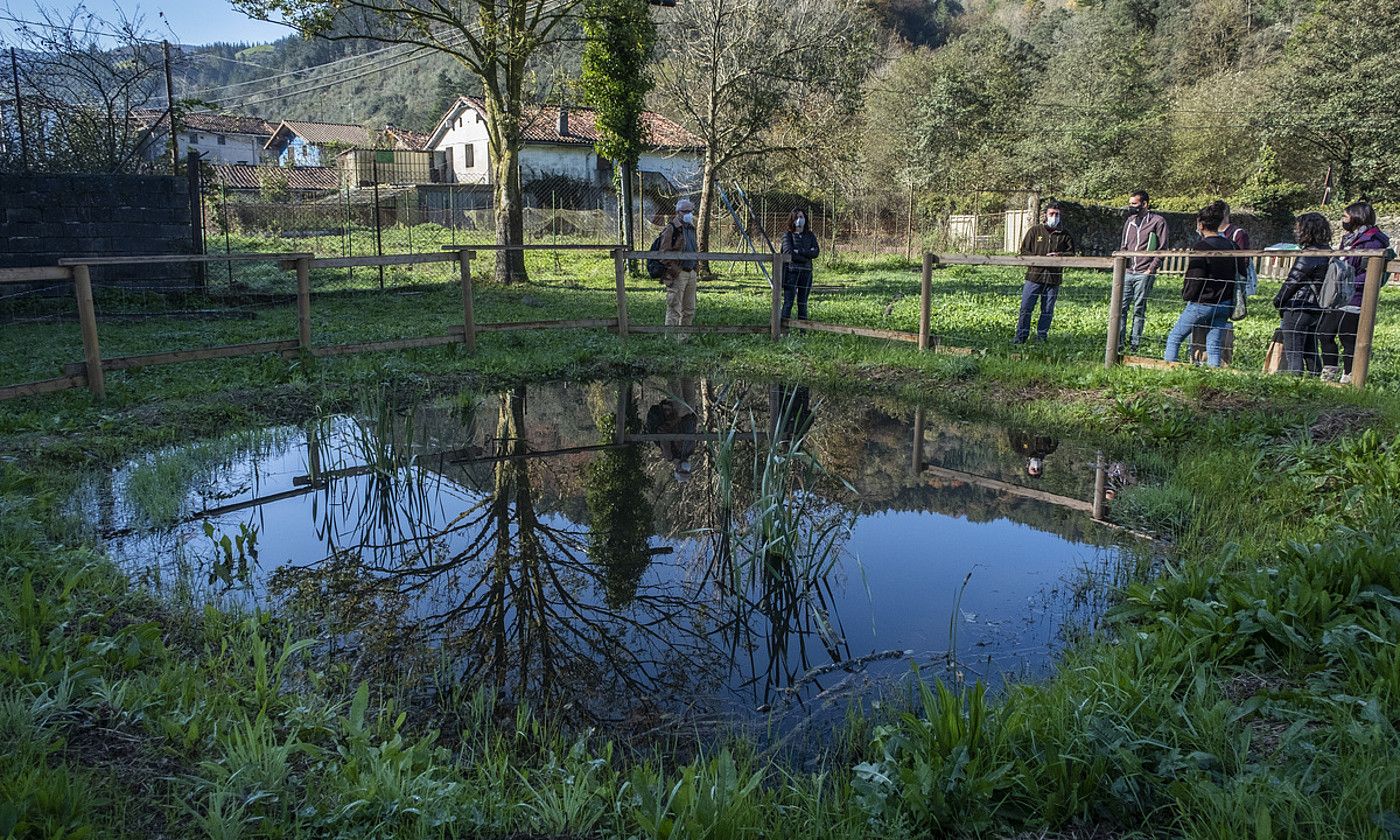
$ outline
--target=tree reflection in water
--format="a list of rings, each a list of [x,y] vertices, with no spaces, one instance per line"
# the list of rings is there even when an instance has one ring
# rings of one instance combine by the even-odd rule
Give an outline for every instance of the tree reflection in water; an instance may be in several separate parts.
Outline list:
[[[338,630],[378,655],[360,660],[401,672],[443,658],[462,682],[494,686],[503,699],[572,711],[592,721],[671,710],[740,688],[739,702],[750,707],[797,696],[812,668],[849,659],[829,582],[853,516],[827,493],[809,493],[808,482],[829,479],[804,447],[812,413],[804,389],[773,396],[772,423],[755,423],[756,408],[713,398],[700,398],[701,429],[723,428],[721,435],[696,433],[695,480],[684,484],[663,517],[674,531],[653,543],[659,510],[652,507],[646,443],[630,442],[642,428],[632,386],[624,386],[617,412],[594,416],[599,444],[566,450],[596,450],[581,471],[587,528],[539,509],[537,481],[551,454],[531,447],[524,386],[498,395],[494,431],[484,446],[424,456],[410,416],[383,409],[349,438],[348,451],[311,456],[311,479],[322,484],[316,503],[319,534],[331,552],[316,566],[280,572],[272,588],[331,624],[328,609],[339,610]],[[671,567],[648,576],[654,560],[684,543],[696,550],[689,574]],[[463,492],[457,479],[484,462],[491,464],[489,487]],[[670,465],[656,471],[670,483]],[[336,468],[347,459],[361,466]]]

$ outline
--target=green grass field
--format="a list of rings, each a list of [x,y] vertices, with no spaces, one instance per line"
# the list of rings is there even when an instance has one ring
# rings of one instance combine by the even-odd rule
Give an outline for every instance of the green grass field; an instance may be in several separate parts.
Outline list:
[[[1009,347],[1021,277],[1017,271],[962,268],[935,274],[934,331],[948,343],[986,350],[970,356],[919,352],[909,344],[835,335],[632,337],[624,344],[602,329],[485,333],[475,355],[458,346],[313,359],[270,355],[111,372],[103,403],[81,389],[0,403],[0,767],[0,837],[425,837],[562,838],[942,837],[1385,838],[1400,835],[1400,414],[1393,289],[1384,290],[1373,386],[1361,391],[1295,379],[1191,368],[1102,368],[1107,276],[1071,271],[1047,346]],[[800,383],[867,396],[897,395],[955,413],[1063,434],[1129,455],[1152,478],[1114,503],[1118,522],[1159,534],[1166,561],[1159,579],[1119,590],[1106,630],[1077,644],[1047,681],[1010,687],[992,702],[979,687],[934,688],[901,710],[852,719],[818,763],[797,767],[742,740],[716,745],[682,740],[643,750],[606,742],[479,694],[443,693],[428,710],[404,685],[354,683],[343,670],[314,668],[308,645],[274,615],[217,611],[194,599],[160,599],[130,583],[68,520],[64,504],[83,474],[142,451],[352,409],[367,392],[449,397],[524,382],[680,371]],[[290,293],[287,276],[268,272],[264,288],[177,300],[99,293],[104,354],[117,355],[295,336],[292,305],[259,296]],[[446,270],[389,270],[382,293],[376,276],[317,274],[313,334],[323,344],[442,333],[460,317],[460,295]],[[604,255],[531,253],[529,284],[479,287],[480,322],[612,316],[612,266]],[[918,272],[896,260],[820,266],[813,314],[835,323],[914,330]],[[50,377],[83,355],[75,322],[35,320],[68,309],[67,299],[23,301],[0,333],[0,382]],[[701,285],[700,322],[766,325],[770,292],[759,276],[737,273]],[[628,293],[632,322],[661,323],[660,286],[638,277]],[[1258,315],[1240,325],[1241,368],[1251,370],[1275,322]],[[1148,333],[1161,338],[1179,311],[1179,286],[1160,279]]]

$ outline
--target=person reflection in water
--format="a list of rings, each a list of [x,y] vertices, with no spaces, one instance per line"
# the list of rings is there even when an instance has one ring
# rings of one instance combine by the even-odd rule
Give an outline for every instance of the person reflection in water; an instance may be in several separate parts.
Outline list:
[[[672,439],[655,441],[664,456],[672,465],[675,479],[679,484],[688,481],[692,468],[691,460],[696,448],[697,417],[693,407],[696,393],[694,380],[687,378],[678,381],[665,398],[649,408],[645,426],[647,434],[662,435],[692,436],[688,439]]]
[[[810,429],[813,421],[809,389],[805,386],[773,385],[769,394],[773,436],[775,441],[789,442],[802,440]]]
[[[1033,478],[1041,479],[1044,469],[1044,460],[1058,448],[1059,440],[1051,436],[1033,434],[1022,430],[1011,430],[1008,438],[1013,449],[1027,459],[1026,474]]]

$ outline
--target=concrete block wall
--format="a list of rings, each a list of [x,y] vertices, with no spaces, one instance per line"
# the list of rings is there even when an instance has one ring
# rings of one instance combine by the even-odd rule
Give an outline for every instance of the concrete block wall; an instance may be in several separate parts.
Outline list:
[[[60,258],[190,253],[192,249],[188,181],[184,177],[95,174],[71,175],[0,174],[0,267],[23,267],[55,264]],[[150,281],[169,286],[190,275],[187,267],[109,267],[94,271],[94,281],[138,283]]]

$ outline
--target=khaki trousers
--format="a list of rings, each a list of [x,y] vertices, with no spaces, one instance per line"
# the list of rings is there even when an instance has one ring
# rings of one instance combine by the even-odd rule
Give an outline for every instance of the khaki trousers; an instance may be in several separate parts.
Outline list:
[[[666,283],[667,295],[666,326],[693,325],[696,309],[696,300],[698,276],[698,270],[679,270],[675,275],[669,278]]]

